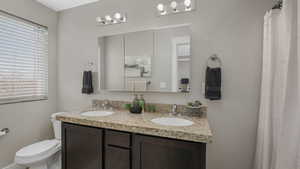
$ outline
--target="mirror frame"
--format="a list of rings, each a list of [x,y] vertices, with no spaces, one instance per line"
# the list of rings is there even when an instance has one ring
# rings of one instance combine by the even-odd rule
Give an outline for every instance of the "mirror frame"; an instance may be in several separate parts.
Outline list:
[[[97,76],[98,80],[98,87],[97,87],[99,92],[103,91],[112,92],[132,93],[163,93],[180,94],[191,95],[193,90],[192,82],[193,82],[192,66],[191,64],[190,85],[190,91],[188,92],[183,92],[163,91],[157,90],[139,91],[135,91],[123,89],[105,89],[101,87],[102,85],[100,84],[102,84],[101,80],[104,72],[100,69],[102,69],[101,64],[101,54],[98,46],[97,62],[98,70]],[[175,28],[184,27],[192,27],[192,25],[191,23],[188,23],[184,24],[179,24],[171,25],[156,27],[150,27],[146,28],[136,29],[133,31],[118,31],[114,33],[103,34],[103,35],[97,37],[97,44],[100,37],[101,38],[111,36],[123,35],[131,33],[146,31],[150,31],[150,30],[154,31],[158,30]],[[193,46],[192,44],[190,47],[190,51],[192,58],[191,58],[193,61],[193,56],[192,52]],[[191,33],[190,40],[191,42],[193,41],[192,30]]]

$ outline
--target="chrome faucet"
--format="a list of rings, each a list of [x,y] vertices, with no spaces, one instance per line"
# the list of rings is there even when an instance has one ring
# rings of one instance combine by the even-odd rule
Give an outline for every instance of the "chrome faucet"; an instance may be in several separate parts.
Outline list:
[[[113,108],[112,107],[109,102],[109,100],[104,100],[102,104],[102,108],[105,110],[109,110]]]
[[[177,115],[178,114],[177,109],[178,105],[177,107],[177,104],[173,104],[171,110],[172,108],[171,113],[171,115]]]

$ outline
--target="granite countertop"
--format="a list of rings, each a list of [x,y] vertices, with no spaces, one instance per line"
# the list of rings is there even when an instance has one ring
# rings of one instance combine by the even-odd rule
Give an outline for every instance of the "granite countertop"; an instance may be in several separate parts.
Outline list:
[[[210,129],[208,121],[205,115],[201,116],[181,116],[179,117],[185,119],[195,122],[192,126],[181,127],[167,126],[159,125],[151,122],[152,119],[160,117],[171,117],[166,113],[152,113],[134,114],[124,111],[118,110],[112,115],[104,117],[88,117],[80,115],[80,113],[65,113],[57,116],[56,119],[65,122],[89,126],[115,130],[122,131],[130,132],[140,134],[163,137],[195,142],[208,143],[212,143],[212,133]]]

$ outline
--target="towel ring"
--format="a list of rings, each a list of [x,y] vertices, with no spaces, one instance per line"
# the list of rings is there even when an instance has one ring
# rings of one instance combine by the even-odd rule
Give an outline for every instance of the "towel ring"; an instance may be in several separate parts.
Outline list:
[[[210,56],[207,60],[206,65],[209,67],[211,67],[209,64],[210,61],[218,66],[213,65],[215,66],[212,67],[222,67],[222,62],[220,58],[219,58],[217,54],[214,54]]]
[[[92,71],[94,66],[94,63],[92,62],[88,62],[85,66],[85,70],[88,71]]]

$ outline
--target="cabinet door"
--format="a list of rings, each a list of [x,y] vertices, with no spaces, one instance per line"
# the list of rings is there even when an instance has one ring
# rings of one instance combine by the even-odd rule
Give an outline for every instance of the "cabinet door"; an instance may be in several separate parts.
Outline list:
[[[187,142],[169,139],[138,135],[134,137],[133,158],[133,169],[205,169],[206,157],[205,159],[206,145],[204,144]]]
[[[105,169],[130,169],[130,163],[131,165],[130,159],[131,161],[130,154],[130,150],[128,149],[111,146],[106,146],[105,167]]]
[[[63,169],[102,169],[102,130],[94,128],[77,125],[63,123],[62,130],[62,153]]]

